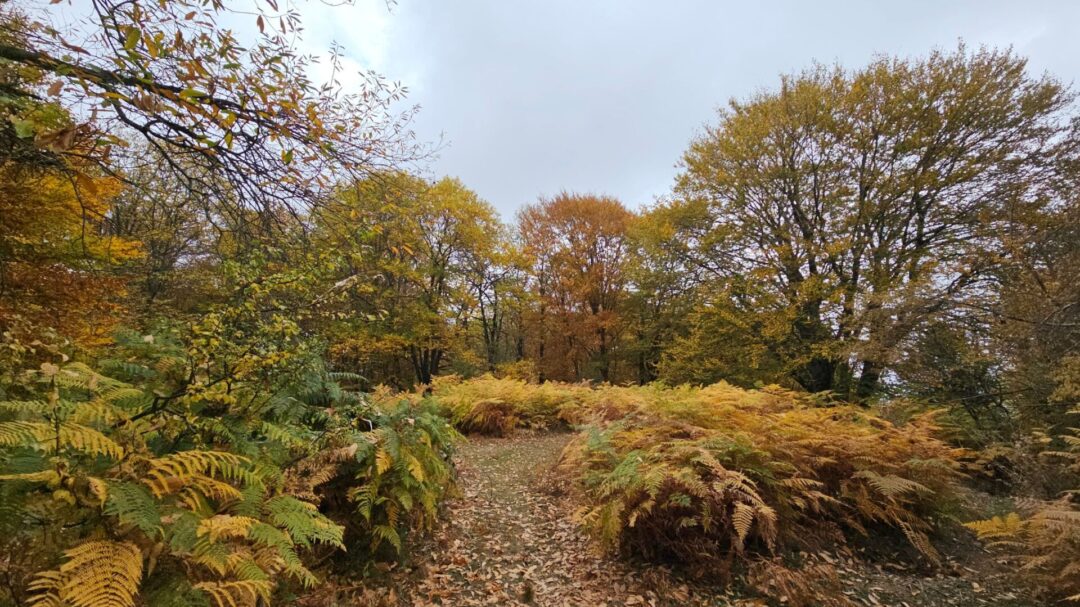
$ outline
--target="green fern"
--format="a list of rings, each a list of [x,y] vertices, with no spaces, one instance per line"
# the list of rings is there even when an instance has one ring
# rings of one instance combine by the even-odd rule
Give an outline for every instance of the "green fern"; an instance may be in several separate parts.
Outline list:
[[[321,514],[314,505],[283,494],[267,500],[265,507],[270,521],[277,527],[287,530],[295,543],[308,548],[315,543],[323,543],[343,547],[342,540],[343,529]]]
[[[121,525],[129,525],[138,529],[148,537],[153,538],[159,537],[163,533],[162,524],[162,517],[158,504],[148,490],[144,487],[135,483],[119,481],[108,483],[107,497],[103,510],[106,515],[116,517]]]

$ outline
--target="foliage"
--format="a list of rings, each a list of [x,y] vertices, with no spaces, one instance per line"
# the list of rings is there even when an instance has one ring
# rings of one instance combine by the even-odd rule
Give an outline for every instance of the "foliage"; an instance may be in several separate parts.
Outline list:
[[[464,432],[501,436],[510,435],[516,428],[549,429],[572,419],[572,409],[576,409],[591,391],[586,385],[548,382],[542,384],[530,383],[523,380],[486,375],[465,381],[452,377],[441,378],[433,387],[432,399],[446,412],[452,423]]]
[[[540,369],[540,379],[571,380],[594,378],[605,382],[614,380],[617,351],[621,329],[620,310],[626,291],[627,232],[633,215],[619,201],[611,197],[569,194],[565,192],[525,208],[519,214],[519,229],[523,252],[527,259],[528,283],[538,301],[527,322],[536,342],[534,357]]]
[[[1048,205],[1044,192],[1054,180],[1057,162],[1075,152],[1068,111],[1073,95],[1051,77],[1033,78],[1026,73],[1024,60],[1007,51],[969,50],[962,46],[953,52],[933,52],[924,58],[909,60],[881,57],[858,71],[818,66],[782,79],[779,89],[734,102],[704,134],[689,145],[672,201],[662,204],[655,220],[670,222],[663,251],[681,261],[690,285],[705,284],[726,313],[704,316],[691,331],[705,334],[687,342],[680,369],[721,363],[713,373],[725,374],[728,359],[758,360],[763,352],[780,352],[782,369],[804,388],[865,399],[878,393],[883,374],[900,359],[900,350],[913,331],[934,320],[961,315],[993,289],[995,271],[1001,267],[1013,204]],[[737,334],[731,354],[717,357],[709,334]]]
[[[286,470],[286,493],[317,503],[345,528],[345,541],[370,565],[368,555],[376,555],[382,546],[390,546],[393,556],[402,553],[405,532],[428,530],[437,518],[437,506],[453,487],[453,471],[448,457],[458,436],[429,401],[415,402],[383,395],[372,400],[358,394],[343,393],[329,414],[329,431],[319,440],[318,449]]]
[[[59,367],[47,363],[31,375],[26,400],[8,400],[0,404],[7,420],[0,423],[0,443],[4,449],[4,484],[14,484],[7,496],[18,499],[14,520],[31,520],[44,516],[57,528],[49,548],[63,548],[67,561],[57,569],[40,573],[28,588],[35,592],[34,604],[133,605],[145,564],[147,575],[171,575],[178,591],[200,585],[247,582],[267,595],[277,574],[310,586],[316,579],[301,561],[298,550],[319,542],[342,547],[342,530],[313,508],[277,492],[278,474],[248,458],[208,445],[155,453],[154,444],[176,438],[175,421],[138,415],[155,398],[153,394],[97,373],[78,362]],[[84,520],[81,531],[62,532],[68,521]],[[93,539],[100,533],[110,539]]]
[[[304,31],[296,8],[279,9],[277,1],[259,2],[241,9],[224,2],[124,0],[92,2],[86,19],[70,20],[50,6],[39,7],[27,2],[20,13],[6,3],[0,14],[11,34],[0,40],[0,64],[39,74],[36,82],[12,84],[5,96],[17,103],[47,96],[67,108],[94,106],[85,123],[57,127],[31,117],[16,123],[20,139],[34,139],[46,160],[78,158],[109,172],[128,144],[140,141],[160,152],[167,169],[201,197],[233,201],[235,207],[264,210],[287,209],[286,203],[316,204],[322,191],[337,179],[350,179],[413,155],[407,140],[408,113],[399,117],[389,106],[402,98],[403,90],[372,73],[364,73],[357,91],[341,87],[337,74],[343,69],[335,50],[330,57],[331,76],[325,83],[313,82],[308,74],[313,58],[296,52],[297,35]],[[229,23],[240,18],[258,31],[242,39]],[[75,145],[82,139],[93,143],[87,147]]]
[[[990,546],[1014,558],[1019,564],[1018,577],[1044,596],[1080,603],[1080,510],[1074,505],[1080,490],[1072,490],[1059,500],[1040,504],[1030,516],[1022,517],[1016,512],[986,520],[970,522],[966,525]],[[1067,449],[1047,452],[1047,456],[1063,460],[1065,470],[1074,475],[1080,474],[1080,429],[1075,429],[1061,438]]]
[[[116,357],[101,364],[126,382],[95,372],[82,363],[46,364],[6,391],[21,396],[0,403],[0,476],[9,549],[42,532],[44,540],[8,567],[7,575],[21,578],[14,586],[21,594],[31,590],[39,603],[89,604],[97,591],[126,606],[136,594],[158,604],[193,595],[221,606],[269,597],[281,582],[310,587],[317,580],[304,559],[350,545],[358,559],[370,559],[382,541],[400,549],[403,530],[429,524],[452,477],[446,454],[454,432],[429,406],[378,409],[361,396],[342,389],[302,347],[290,357],[264,343],[256,357],[248,343],[243,356],[231,358],[240,347],[207,328],[217,323],[235,327],[243,315],[207,316],[189,347],[162,337],[128,335]],[[29,575],[63,551],[69,561],[29,582]],[[45,522],[40,532],[20,524],[35,520]],[[283,376],[289,379],[268,385],[264,377]],[[337,490],[342,500],[324,499]],[[281,334],[279,322],[266,329]],[[132,586],[120,572],[135,576]]]
[[[430,180],[402,169],[415,155],[400,87],[366,72],[351,92],[342,88],[337,48],[330,51],[328,84],[313,83],[297,8],[266,0],[241,9],[220,0],[96,0],[75,20],[46,3],[0,2],[0,539],[4,600],[43,605],[253,605],[270,603],[316,581],[317,563],[365,572],[378,559],[399,557],[409,534],[428,530],[455,481],[449,456],[458,431],[487,435],[585,425],[561,461],[581,503],[580,520],[602,545],[653,558],[673,558],[716,573],[739,562],[766,596],[795,604],[847,604],[835,591],[836,571],[818,562],[791,567],[788,548],[842,545],[852,533],[903,537],[930,562],[939,558],[929,539],[953,497],[959,470],[1010,468],[1028,478],[1009,485],[1048,499],[1056,488],[1022,467],[1032,437],[1050,436],[1046,478],[1075,487],[1078,440],[1067,419],[1080,394],[1079,137],[1072,92],[1050,76],[1034,77],[1012,51],[958,49],[905,60],[882,57],[857,70],[819,66],[782,78],[777,89],[734,102],[688,147],[672,194],[639,214],[608,196],[562,193],[525,207],[512,227],[459,179]],[[1027,513],[970,524],[972,529],[1017,559],[1033,586],[1064,596],[1078,595],[1076,491]],[[986,447],[976,455],[953,446]]]
[[[336,278],[346,296],[339,308],[344,323],[329,332],[343,334],[332,349],[335,359],[349,362],[364,373],[377,372],[387,381],[394,379],[403,384],[429,384],[445,363],[445,357],[466,350],[464,328],[478,303],[471,280],[478,270],[494,264],[500,227],[493,208],[457,180],[446,178],[434,183],[403,173],[379,175],[341,189],[336,199],[318,213],[320,247],[336,253]],[[403,363],[412,372],[402,378],[396,371]]]
[[[98,232],[122,186],[119,180],[94,169],[78,158],[91,152],[93,144],[84,137],[75,137],[73,115],[59,104],[39,98],[16,99],[5,94],[0,100],[0,328],[7,330],[20,323],[31,325],[27,329],[39,334],[52,329],[79,346],[92,347],[106,343],[123,315],[125,284],[117,274],[117,268],[142,256],[141,242]],[[29,126],[71,132],[71,159],[51,160],[42,157]],[[32,70],[20,69],[0,60],[0,79],[12,86],[40,84],[41,76]],[[10,32],[0,33],[0,44],[8,43]],[[0,8],[0,24],[5,20],[5,9]]]
[[[584,504],[578,515],[588,530],[606,546],[653,558],[672,557],[698,568],[722,569],[750,552],[772,554],[784,548],[843,544],[844,532],[877,533],[889,528],[899,531],[930,562],[939,558],[928,537],[935,524],[935,516],[952,498],[958,478],[956,458],[961,454],[936,438],[932,413],[898,427],[858,408],[849,406],[821,407],[805,396],[774,387],[747,391],[722,383],[701,388],[656,386],[599,389],[593,402],[602,404],[604,392],[615,392],[612,401],[631,407],[623,417],[597,423],[567,448],[561,466],[574,478]]]

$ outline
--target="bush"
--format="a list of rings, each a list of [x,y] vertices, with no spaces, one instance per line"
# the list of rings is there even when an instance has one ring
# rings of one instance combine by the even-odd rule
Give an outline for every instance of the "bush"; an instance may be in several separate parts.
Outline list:
[[[1080,511],[1074,502],[1080,489],[1069,491],[1058,501],[1038,504],[1026,518],[1016,513],[966,524],[991,546],[1018,562],[1018,578],[1029,586],[1038,594],[1047,598],[1080,603]],[[1047,456],[1064,461],[1063,471],[1069,474],[1080,473],[1080,429],[1071,429],[1071,434],[1060,437],[1067,449],[1047,452]]]
[[[443,377],[434,383],[432,396],[458,429],[464,432],[502,436],[510,434],[517,428],[546,429],[565,423],[570,416],[569,410],[577,407],[588,398],[591,389],[585,384],[566,384],[554,382],[535,384],[519,380],[485,375],[475,379],[463,381],[456,377]]]
[[[566,448],[560,467],[573,479],[584,505],[578,514],[586,528],[606,546],[650,558],[672,558],[703,570],[726,571],[732,562],[751,553],[770,554],[787,547],[817,547],[829,543],[843,543],[847,531],[866,533],[873,528],[894,528],[931,562],[939,558],[927,535],[933,528],[933,517],[953,496],[959,452],[934,437],[933,415],[923,415],[897,427],[862,409],[850,406],[818,407],[805,396],[777,388],[742,390],[721,382],[701,389],[654,387],[597,389],[585,411],[607,405],[631,409],[617,421],[599,421]]]
[[[413,530],[428,530],[436,519],[438,505],[455,484],[450,458],[453,442],[459,437],[430,401],[388,400],[373,404],[365,397],[354,395],[339,400],[331,413],[334,430],[325,435],[307,457],[290,467],[286,474],[286,492],[316,504],[345,529],[344,541],[353,556],[351,566],[359,559],[364,567],[372,564],[372,557],[388,546],[390,557],[398,556],[403,548],[404,533]]]
[[[102,363],[109,376],[81,363],[45,364],[4,387],[0,408],[0,528],[3,554],[12,556],[0,566],[12,602],[74,606],[191,605],[252,605],[292,586],[310,587],[318,581],[310,566],[317,558],[348,546],[355,558],[371,559],[384,544],[400,549],[403,531],[428,524],[452,479],[447,454],[454,432],[429,403],[399,403],[381,408],[339,385],[353,378],[327,373],[316,356],[290,356],[272,350],[228,366],[233,372],[217,382],[211,374],[216,366],[192,359],[193,350],[159,338],[128,338],[116,358]]]

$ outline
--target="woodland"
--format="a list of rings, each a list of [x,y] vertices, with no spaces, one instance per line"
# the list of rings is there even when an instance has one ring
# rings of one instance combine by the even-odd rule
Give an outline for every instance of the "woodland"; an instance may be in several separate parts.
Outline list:
[[[758,93],[725,104],[688,143],[670,192],[651,204],[573,191],[538,198],[507,219],[456,177],[429,178],[430,149],[412,135],[404,88],[368,72],[358,88],[342,86],[336,50],[328,83],[312,80],[311,59],[295,50],[303,27],[297,9],[274,0],[91,0],[82,18],[61,17],[67,2],[0,1],[0,605],[51,607],[346,605],[1063,605],[1080,603],[1080,122],[1075,91],[1050,74],[1036,75],[1012,49],[957,47],[851,66],[808,64]]]

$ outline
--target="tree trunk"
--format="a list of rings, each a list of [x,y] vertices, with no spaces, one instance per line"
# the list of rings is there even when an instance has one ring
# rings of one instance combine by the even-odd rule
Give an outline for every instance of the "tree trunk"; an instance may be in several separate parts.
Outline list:
[[[855,395],[859,401],[864,402],[877,392],[882,374],[884,369],[879,363],[869,360],[864,360],[861,365],[861,371]]]

